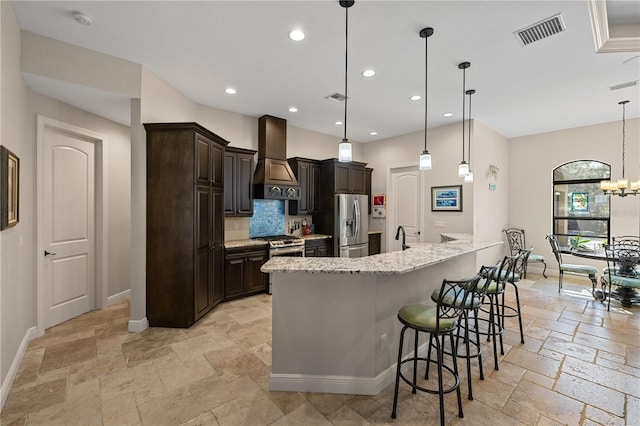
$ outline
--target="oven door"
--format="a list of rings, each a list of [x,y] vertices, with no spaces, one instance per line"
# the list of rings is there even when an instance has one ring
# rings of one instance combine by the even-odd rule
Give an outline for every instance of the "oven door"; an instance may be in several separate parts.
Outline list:
[[[277,256],[303,257],[305,253],[305,245],[298,245],[296,246],[292,246],[272,248],[270,250],[270,258]]]

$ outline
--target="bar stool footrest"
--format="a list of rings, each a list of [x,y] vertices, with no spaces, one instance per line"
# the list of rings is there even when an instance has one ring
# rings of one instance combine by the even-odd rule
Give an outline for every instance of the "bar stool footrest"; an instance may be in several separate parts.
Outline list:
[[[449,388],[443,389],[442,393],[445,394],[452,392],[459,388],[460,382],[459,377],[455,373],[451,367],[442,364],[443,374],[445,370],[455,379],[455,383]],[[411,387],[424,392],[432,394],[440,394],[440,391],[437,389],[428,389],[414,384],[412,380],[407,379],[402,372],[402,369],[400,369],[399,375],[401,379]],[[437,360],[430,360],[427,358],[421,357],[415,358],[419,362],[421,361],[425,363],[429,362],[437,365]],[[409,358],[402,361],[401,365],[409,362],[414,363],[414,358]]]

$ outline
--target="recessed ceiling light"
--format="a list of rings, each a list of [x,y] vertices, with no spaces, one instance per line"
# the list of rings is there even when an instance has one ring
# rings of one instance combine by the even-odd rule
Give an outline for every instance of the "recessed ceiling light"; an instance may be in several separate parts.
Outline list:
[[[300,30],[292,30],[289,34],[289,38],[294,41],[300,41],[304,40],[305,36],[304,32],[303,32]]]
[[[410,97],[410,100],[415,101],[422,99],[423,98],[419,95],[414,95]]]
[[[442,115],[445,117],[452,117],[453,115],[453,113],[449,112],[447,112]]]
[[[341,121],[337,121],[336,120],[335,125],[341,125],[344,123]]]
[[[79,23],[83,25],[90,25],[93,23],[93,19],[90,15],[80,12],[77,11],[73,12],[73,18]]]
[[[225,91],[225,93],[232,95],[234,95],[238,92],[235,89],[231,88],[226,88]]]
[[[289,112],[296,112],[299,110],[295,107],[290,107],[289,110]]]
[[[362,75],[365,77],[371,77],[375,75],[377,73],[372,69],[367,69],[362,72]]]
[[[370,132],[371,137],[372,136],[375,136],[379,134],[375,131],[374,131]]]

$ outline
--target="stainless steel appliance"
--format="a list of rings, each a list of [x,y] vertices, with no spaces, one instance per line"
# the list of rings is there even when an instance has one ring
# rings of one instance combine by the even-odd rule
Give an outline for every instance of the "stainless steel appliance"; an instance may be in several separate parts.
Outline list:
[[[337,194],[335,197],[335,253],[339,253],[339,257],[363,257],[368,255],[368,195],[344,194]]]
[[[305,257],[305,241],[302,239],[295,236],[285,235],[274,236],[257,237],[255,238],[269,242],[269,258],[276,256]],[[269,274],[269,294],[272,294],[272,283],[271,274]]]

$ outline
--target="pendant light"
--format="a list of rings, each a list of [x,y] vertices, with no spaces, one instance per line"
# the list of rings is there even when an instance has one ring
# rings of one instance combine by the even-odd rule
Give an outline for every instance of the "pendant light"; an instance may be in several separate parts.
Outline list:
[[[466,69],[470,67],[470,62],[463,62],[458,65],[458,68],[463,70],[463,112],[462,125],[463,129],[462,136],[462,160],[458,167],[458,176],[462,177],[466,176],[469,172],[469,166],[465,159],[465,98],[466,84],[465,77]]]
[[[352,146],[347,137],[347,117],[348,87],[348,80],[347,76],[348,66],[348,9],[354,4],[355,0],[340,0],[339,3],[345,10],[345,85],[344,116],[344,135],[339,147],[339,154],[338,158],[340,162],[352,162]]]
[[[430,154],[427,149],[427,129],[428,107],[428,100],[427,96],[428,92],[428,52],[428,39],[434,32],[433,28],[429,27],[425,27],[419,33],[420,37],[425,39],[425,94],[424,101],[425,105],[424,124],[424,150],[421,154],[419,160],[419,170],[432,170],[432,159]]]
[[[621,197],[624,197],[630,194],[633,195],[637,195],[640,188],[640,180],[633,181],[629,182],[625,175],[625,110],[626,104],[630,102],[626,100],[618,103],[623,106],[622,125],[622,178],[614,182],[607,180],[600,181],[600,186],[604,193],[608,195],[617,195]]]
[[[468,131],[468,149],[469,155],[468,153],[469,165],[469,171],[464,178],[464,182],[473,182],[473,173],[471,167],[471,122],[472,118],[471,109],[471,96],[477,91],[470,89],[465,92],[469,97],[469,108]]]

